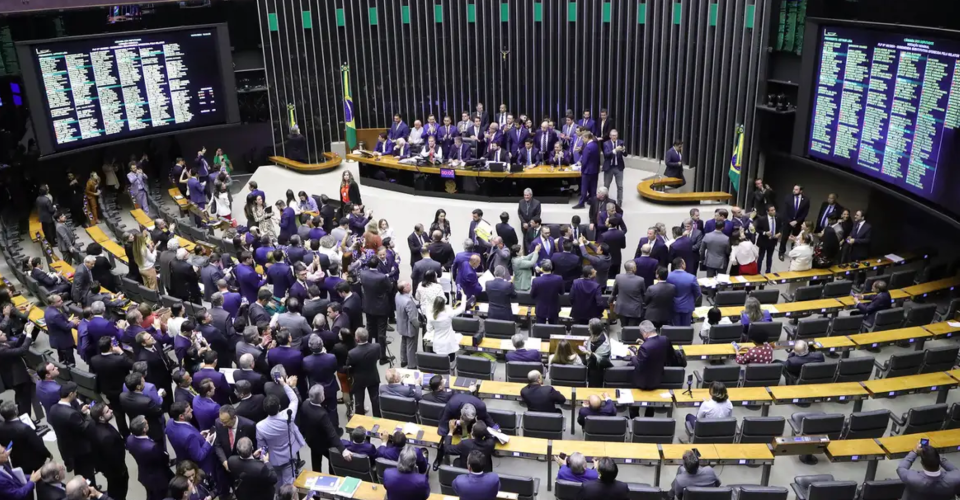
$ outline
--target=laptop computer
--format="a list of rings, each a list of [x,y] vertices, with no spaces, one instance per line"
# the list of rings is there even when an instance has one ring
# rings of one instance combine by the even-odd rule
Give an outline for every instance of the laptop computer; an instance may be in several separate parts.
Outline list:
[[[511,164],[510,168],[510,172],[513,173],[522,173],[525,169],[524,170],[524,165],[517,163],[513,164]]]
[[[487,165],[488,169],[492,172],[504,172],[508,171],[507,164],[504,162],[488,162]]]

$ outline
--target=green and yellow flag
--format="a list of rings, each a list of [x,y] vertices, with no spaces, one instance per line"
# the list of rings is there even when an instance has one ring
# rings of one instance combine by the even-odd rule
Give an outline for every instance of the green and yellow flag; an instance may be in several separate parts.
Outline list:
[[[345,64],[341,67],[343,78],[344,105],[345,139],[348,151],[352,151],[356,147],[357,143],[356,126],[355,128],[353,102],[350,94],[349,75],[349,66]]]
[[[741,174],[744,134],[744,130],[742,125],[737,125],[735,134],[734,147],[733,153],[731,159],[730,169],[728,175],[731,183],[731,187],[736,191],[739,191]]]

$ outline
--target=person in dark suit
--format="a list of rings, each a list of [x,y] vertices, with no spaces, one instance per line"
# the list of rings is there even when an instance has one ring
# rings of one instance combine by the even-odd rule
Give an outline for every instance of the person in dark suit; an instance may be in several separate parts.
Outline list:
[[[192,401],[193,415],[196,422],[196,426],[202,431],[206,432],[214,425],[218,418],[220,406],[212,398],[215,391],[215,387],[214,382],[210,379],[205,379],[200,383],[197,394]]]
[[[76,345],[72,331],[78,324],[79,320],[69,321],[64,311],[63,300],[60,295],[54,294],[47,297],[49,304],[44,311],[44,320],[46,323],[51,347],[57,350],[58,356],[61,363],[69,365],[75,365],[75,351]]]
[[[484,472],[486,460],[481,451],[473,450],[468,454],[467,461],[469,473],[458,476],[453,481],[454,492],[463,500],[491,500],[496,498],[500,488],[500,478],[495,472]]]
[[[627,483],[616,480],[618,473],[618,468],[615,462],[611,458],[603,457],[596,461],[596,468],[599,473],[599,479],[595,481],[587,481],[582,483],[581,490],[577,500],[628,500],[629,496],[629,489]]]
[[[457,467],[467,468],[468,457],[472,452],[477,451],[483,455],[485,462],[482,469],[485,473],[493,471],[493,465],[492,458],[497,441],[493,436],[489,434],[486,424],[483,422],[476,422],[473,426],[468,436],[455,445],[451,443],[444,446],[444,455],[454,455],[458,457],[453,464]]]
[[[26,477],[26,481],[24,482],[14,476],[10,462],[10,451],[4,449],[0,449],[0,497],[12,500],[33,500],[34,496],[34,491],[41,479],[42,475],[41,470],[36,470]],[[63,498],[55,495],[51,495],[43,498]],[[24,475],[26,476],[27,471],[23,471]]]
[[[678,258],[682,259],[685,264],[685,268],[689,270],[693,270],[697,269],[698,260],[696,255],[693,250],[693,240],[679,227],[674,227],[673,232],[674,240],[669,249],[668,256],[668,261],[673,262]],[[695,270],[690,273],[696,275]]]
[[[787,372],[795,377],[799,376],[804,364],[815,362],[823,362],[825,358],[823,354],[818,352],[810,352],[808,343],[803,340],[798,340],[794,346],[785,363],[785,368]]]
[[[120,347],[113,344],[113,340],[107,337],[102,337],[99,342],[99,354],[91,358],[89,365],[91,373],[97,374],[98,392],[104,395],[110,403],[112,409],[117,417],[117,426],[122,436],[128,435],[126,416],[120,400],[126,375],[133,369],[133,362],[125,355]]]
[[[569,291],[574,281],[580,276],[582,268],[582,259],[572,251],[574,247],[572,243],[561,238],[557,240],[557,246],[563,250],[553,254],[550,258],[553,265],[554,272],[563,279],[564,287],[564,291]]]
[[[619,273],[622,260],[622,253],[626,246],[626,231],[620,228],[621,220],[620,216],[612,216],[607,218],[606,223],[606,230],[601,233],[598,228],[597,242],[607,244],[610,251],[611,262],[610,266],[609,277],[614,277]]]
[[[107,491],[112,499],[124,500],[127,494],[129,478],[128,470],[125,462],[126,454],[124,439],[109,421],[113,419],[113,411],[105,403],[97,403],[90,410],[90,416],[94,423],[90,429],[93,456],[97,470],[107,479]]]
[[[416,296],[416,291],[423,279],[427,271],[434,271],[437,277],[440,277],[442,273],[442,267],[441,263],[433,259],[430,255],[428,247],[424,246],[420,252],[420,258],[417,263],[413,265],[411,273],[412,291],[412,295]]]
[[[159,443],[163,443],[164,420],[162,407],[147,395],[143,393],[144,385],[144,378],[140,373],[132,372],[125,376],[124,380],[128,390],[120,394],[118,399],[119,405],[130,419],[140,416],[145,417],[151,429],[150,438]]]
[[[524,189],[523,198],[518,205],[518,215],[521,225],[521,230],[525,232],[529,227],[530,222],[536,217],[540,217],[541,213],[541,203],[533,197],[533,191],[529,188]]]
[[[356,293],[354,293],[348,282],[339,282],[336,287],[336,291],[342,299],[341,306],[342,315],[346,315],[349,319],[349,323],[351,331],[355,332],[357,328],[363,326],[363,310],[361,297]]]
[[[616,276],[610,300],[610,306],[620,319],[623,326],[639,326],[643,313],[644,297],[647,286],[646,280],[636,274],[636,262],[628,261],[625,265],[625,273]]]
[[[748,201],[747,211],[755,210],[759,214],[763,214],[767,206],[777,204],[776,194],[769,186],[765,184],[761,178],[757,178],[754,182],[754,188]]]
[[[685,185],[686,181],[683,174],[683,167],[682,158],[683,142],[679,140],[675,140],[673,143],[672,148],[666,152],[664,160],[666,167],[664,171],[664,177],[681,179],[682,183],[673,187],[679,188]]]
[[[602,296],[602,287],[596,280],[596,271],[589,265],[583,267],[580,278],[574,281],[570,292],[571,314],[574,324],[586,325],[590,319],[602,317],[608,303]]]
[[[850,246],[849,257],[851,261],[859,261],[870,257],[870,243],[872,226],[866,220],[865,212],[862,210],[855,211],[853,225],[844,243]]]
[[[795,236],[799,234],[802,228],[803,223],[806,219],[809,213],[810,205],[809,199],[804,196],[802,186],[796,184],[793,189],[793,195],[789,198],[785,204],[784,220],[789,230],[782,233],[779,249],[779,259],[783,262],[786,251],[786,246],[789,236]]]
[[[365,393],[369,394],[373,415],[380,415],[379,400],[379,391],[380,377],[378,369],[379,350],[377,346],[369,343],[369,334],[365,328],[358,328],[355,333],[357,345],[348,352],[347,365],[347,370],[353,377],[352,393],[355,401],[355,412],[359,415],[365,415]]]
[[[584,402],[578,412],[577,421],[581,427],[585,427],[585,418],[589,416],[616,416],[617,411],[615,402],[611,399],[607,393],[603,393],[601,396],[591,395],[588,400]]]
[[[670,342],[666,337],[659,336],[655,325],[648,320],[644,320],[639,327],[643,342],[640,347],[634,350],[634,355],[630,357],[629,364],[634,367],[632,380],[634,387],[644,390],[652,390],[659,387],[662,379],[663,373],[669,357],[672,356]],[[646,417],[653,416],[652,409],[648,409]]]
[[[244,417],[254,422],[258,422],[266,418],[266,413],[263,407],[263,402],[265,398],[264,394],[252,394],[250,381],[245,380],[240,380],[235,383],[235,391],[239,401],[235,406],[237,411],[237,415]]]
[[[40,257],[35,257],[30,260],[30,276],[48,291],[54,294],[70,294],[71,285],[68,280],[57,273],[43,271],[42,266],[42,261]]]
[[[422,259],[421,251],[427,244],[428,239],[422,224],[416,224],[412,233],[407,238],[408,246],[411,255],[410,262],[412,269],[418,261]]]
[[[267,377],[262,373],[255,370],[255,361],[252,354],[246,353],[238,361],[238,369],[233,373],[234,383],[243,380],[250,382],[251,393],[256,394],[263,394],[263,389],[264,385],[267,381]]]
[[[891,296],[887,289],[887,283],[884,281],[875,281],[872,286],[872,296],[866,297],[870,302],[863,302],[865,295],[861,294],[854,296],[856,308],[856,313],[864,315],[864,326],[869,327],[873,325],[877,313],[884,310],[892,308],[892,303]]]
[[[266,279],[262,279],[255,269],[253,255],[245,251],[240,253],[240,262],[234,269],[234,274],[238,283],[241,295],[250,303],[256,302],[259,289],[266,285]]]
[[[256,422],[250,420],[237,414],[236,408],[230,405],[220,406],[218,418],[213,427],[216,437],[213,444],[218,461],[229,471],[228,459],[238,452],[238,442],[245,438],[256,441]]]
[[[556,324],[558,320],[560,309],[560,297],[564,291],[564,285],[563,278],[552,273],[553,269],[553,265],[550,261],[546,261],[541,264],[542,275],[533,280],[530,291],[531,299],[535,301],[536,309],[536,322],[540,324]]]
[[[543,385],[543,376],[539,371],[533,370],[528,373],[528,383],[525,387],[521,389],[521,400],[527,407],[527,411],[555,413],[561,413],[561,411],[556,405],[561,405],[566,402],[566,398],[561,393],[551,386],[547,386]]]
[[[929,445],[918,444],[918,446],[904,457],[897,466],[897,474],[904,485],[903,500],[918,500],[922,498],[937,499],[946,499],[953,498],[960,487],[960,472],[955,465],[949,462],[946,458],[942,458],[936,448]],[[921,463],[922,471],[912,471],[911,467],[919,456]]]
[[[592,132],[587,131],[583,133],[583,138],[585,142],[580,160],[581,166],[581,171],[580,201],[572,208],[577,209],[583,209],[596,195],[597,186],[600,169],[601,153],[601,147],[599,143]]]
[[[655,226],[648,228],[646,236],[640,239],[638,245],[637,250],[635,254],[635,258],[642,256],[642,247],[647,244],[651,245],[650,257],[655,258],[660,266],[667,266],[669,253],[667,246],[661,237],[657,235],[657,230]]]
[[[380,364],[387,364],[389,360],[386,354],[386,337],[388,316],[391,309],[391,291],[393,287],[390,278],[378,270],[379,259],[370,259],[366,268],[360,271],[360,281],[362,289],[362,310],[366,317],[366,326],[380,347]]]
[[[673,263],[674,270],[668,276],[667,281],[675,285],[676,293],[674,304],[674,313],[673,326],[690,326],[692,321],[692,314],[702,294],[696,276],[686,272],[683,259],[678,257]]]
[[[212,301],[212,295],[218,291],[217,282],[225,277],[219,255],[218,253],[212,253],[208,262],[200,270],[200,280],[203,285],[203,299],[206,301]]]
[[[186,260],[189,256],[189,252],[184,247],[177,250],[177,257],[171,265],[171,287],[170,294],[186,302],[197,304],[202,303],[202,295],[199,288],[199,277],[193,266]]]
[[[17,404],[20,414],[30,414],[35,391],[35,387],[33,379],[28,372],[24,358],[34,340],[32,334],[35,327],[33,323],[27,323],[24,328],[24,334],[17,337],[8,337],[5,332],[0,331],[0,385],[5,388],[14,390],[14,398]]]
[[[256,500],[274,498],[277,481],[277,474],[274,468],[270,464],[266,454],[260,455],[260,450],[254,450],[254,438],[245,436],[236,439],[235,446],[237,454],[229,457],[226,461],[225,467],[229,472],[237,500]]]
[[[661,267],[657,269],[657,278],[660,282],[653,285],[647,288],[644,297],[644,319],[653,323],[658,328],[664,325],[671,325],[674,315],[674,301],[677,291],[675,285],[667,282],[668,274],[666,267]]]
[[[39,191],[39,195],[36,201],[36,207],[43,235],[50,245],[56,246],[57,242],[55,224],[56,207],[53,202],[52,198],[49,194],[49,187],[45,184],[40,186]]]
[[[515,164],[523,166],[525,168],[533,167],[541,163],[541,152],[534,146],[533,139],[527,137],[522,146],[518,147],[513,153],[513,159]]]
[[[453,392],[445,388],[443,376],[437,375],[433,375],[429,381],[429,392],[423,394],[421,400],[436,403],[446,404],[453,394]]]
[[[461,435],[468,434],[476,422],[482,421],[489,427],[495,427],[495,423],[488,413],[485,403],[472,393],[457,392],[448,400],[438,423],[438,434],[445,437],[453,430],[455,435],[458,430]],[[457,424],[457,429],[450,429],[451,422]]]
[[[26,473],[39,470],[48,459],[52,459],[52,455],[45,445],[43,441],[33,428],[19,420],[17,405],[12,401],[4,401],[0,406],[0,415],[3,421],[0,425],[0,445],[5,446],[12,443],[11,460]]]
[[[35,483],[37,500],[61,500],[66,498],[66,490],[64,482],[66,479],[66,471],[63,464],[52,461],[45,464],[39,469],[40,475],[40,480]],[[21,467],[25,471],[30,469]]]
[[[169,457],[166,451],[165,443],[159,443],[149,438],[149,424],[143,416],[133,417],[130,423],[130,434],[126,439],[125,446],[137,464],[138,472],[138,480],[144,487],[147,493],[147,500],[163,500],[166,496],[168,483],[174,477],[169,465]]]
[[[527,349],[524,347],[527,339],[526,335],[522,333],[516,333],[511,338],[511,342],[514,348],[513,350],[507,352],[505,356],[507,362],[541,362],[541,354],[539,350],[533,349]]]
[[[429,246],[429,254],[432,259],[440,263],[444,269],[450,269],[455,257],[455,253],[451,245],[443,239],[443,232],[439,230],[434,230],[431,236],[432,240]]]
[[[623,184],[624,159],[626,149],[623,141],[619,139],[617,130],[611,129],[608,133],[608,139],[603,139],[603,165],[602,169],[604,174],[604,187],[609,190],[611,183],[615,181],[618,191],[618,196],[617,201],[618,205],[622,205],[624,189]]]
[[[156,339],[148,331],[144,331],[137,334],[136,342],[141,346],[140,352],[137,356],[138,361],[143,361],[147,363],[148,367],[146,376],[144,377],[146,381],[152,383],[159,390],[163,389],[165,393],[163,397],[163,407],[168,408],[173,401],[172,388],[172,378],[171,373],[175,364],[164,351],[156,346]]]
[[[487,319],[510,321],[514,321],[514,315],[512,309],[512,301],[518,296],[512,282],[508,280],[507,272],[503,266],[498,266],[493,270],[495,279],[489,280],[486,284],[486,291],[489,303]]]
[[[817,216],[815,230],[818,233],[828,226],[828,222],[831,215],[832,215],[838,218],[845,208],[838,203],[836,193],[829,193],[826,200],[822,202]]]
[[[773,255],[778,241],[780,240],[783,230],[783,221],[776,213],[776,208],[773,204],[766,207],[766,215],[756,217],[754,221],[754,225],[757,235],[756,244],[758,248],[758,270],[762,270],[763,263],[766,262],[766,272],[770,274]]]
[[[93,450],[89,432],[94,423],[89,415],[90,409],[88,405],[84,405],[78,409],[73,404],[77,397],[78,385],[73,382],[64,382],[60,389],[61,400],[49,410],[47,417],[47,421],[56,434],[58,447],[60,454],[68,468],[74,470],[77,475],[93,478],[95,473]]]
[[[605,108],[600,110],[599,118],[596,122],[595,127],[595,131],[603,143],[610,139],[611,132],[614,128],[613,120],[609,118],[607,110]]]
[[[203,363],[200,369],[192,375],[192,387],[199,392],[200,386],[203,380],[210,379],[214,382],[216,391],[212,398],[216,403],[222,405],[229,404],[232,391],[228,383],[224,374],[219,372],[217,368],[218,364],[218,355],[216,351],[208,350],[203,353],[202,358]]]
[[[321,471],[323,458],[328,456],[329,448],[337,448],[342,454],[345,448],[339,438],[340,432],[338,422],[332,419],[336,416],[336,391],[329,392],[329,398],[332,403],[333,412],[329,411],[332,405],[328,403],[327,391],[323,385],[318,382],[310,386],[307,400],[301,405],[299,410],[300,426],[305,440],[311,451],[311,468],[315,471]]]
[[[399,454],[396,468],[389,468],[384,473],[383,482],[388,500],[426,500],[430,495],[430,484],[427,476],[418,470],[417,461],[419,451],[411,447],[401,449]]]
[[[639,276],[644,279],[645,283],[649,284],[653,284],[656,274],[656,269],[662,266],[657,259],[651,256],[652,247],[648,242],[640,247],[640,256],[634,259],[634,262],[637,276]]]
[[[178,368],[173,371],[174,395],[173,402],[185,402],[192,405],[194,399],[199,393],[192,387],[192,377],[190,373],[184,369]]]

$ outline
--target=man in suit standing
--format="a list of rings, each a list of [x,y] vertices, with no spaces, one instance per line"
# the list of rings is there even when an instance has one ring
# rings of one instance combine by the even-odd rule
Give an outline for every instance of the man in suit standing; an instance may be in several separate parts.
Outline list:
[[[8,390],[12,388],[14,392],[14,398],[17,404],[20,414],[30,414],[34,399],[35,389],[34,382],[27,369],[24,358],[33,342],[32,333],[35,327],[33,323],[27,323],[24,328],[24,334],[17,337],[9,338],[5,332],[0,331],[0,383]],[[39,410],[35,410],[38,420],[40,416]]]
[[[729,237],[723,233],[722,226],[718,224],[713,231],[705,234],[700,249],[700,259],[708,277],[713,277],[719,274],[726,272],[729,260],[731,246]]]
[[[648,320],[644,320],[639,326],[643,341],[639,348],[633,350],[634,354],[629,360],[629,364],[634,367],[633,378],[633,387],[643,390],[651,390],[659,388],[668,357],[673,355],[670,351],[670,340],[660,336],[654,324]],[[648,407],[646,417],[652,417],[653,409]],[[638,412],[631,407],[631,417],[635,417]]]
[[[458,475],[453,482],[454,492],[463,500],[491,500],[496,498],[501,485],[499,476],[494,472],[484,472],[485,465],[488,460],[480,450],[472,450],[467,457],[468,474]]]
[[[525,233],[534,217],[540,217],[541,213],[541,203],[533,197],[533,191],[529,188],[525,188],[523,194],[523,198],[518,205],[518,216],[521,223],[521,230]]]
[[[129,434],[126,418],[120,399],[125,378],[133,367],[133,362],[123,354],[123,350],[119,346],[113,345],[113,340],[107,337],[102,337],[99,341],[99,354],[91,358],[89,365],[91,372],[97,375],[98,391],[106,397],[117,417],[117,426],[122,436]]]
[[[77,475],[93,478],[95,474],[93,451],[89,432],[94,423],[89,415],[90,409],[88,405],[84,405],[78,409],[73,405],[77,397],[78,385],[73,382],[65,382],[61,387],[60,393],[61,399],[57,404],[52,406],[47,416],[48,422],[56,434],[58,447],[60,454],[68,468],[74,470]]]
[[[771,204],[766,207],[766,214],[755,219],[754,226],[757,233],[758,261],[758,270],[762,270],[762,266],[765,259],[766,265],[766,273],[770,273],[773,256],[777,243],[781,238],[783,224],[782,220],[776,213],[776,206]]]
[[[930,445],[919,445],[899,462],[897,473],[904,485],[904,490],[903,500],[919,500],[925,498],[947,499],[953,497],[960,486],[960,470],[944,458],[940,457],[939,452]],[[912,471],[911,467],[919,456],[923,471]]]
[[[490,124],[489,114],[485,111],[483,103],[478,102],[476,106],[476,110],[469,116],[474,120],[480,119],[480,124],[483,129],[487,128],[488,124]]]
[[[785,232],[780,241],[779,253],[778,257],[783,262],[785,258],[786,246],[789,236],[797,236],[800,232],[803,224],[809,212],[810,204],[809,199],[803,195],[803,188],[799,185],[795,185],[793,189],[793,194],[786,204],[785,217],[786,224],[790,227],[789,231]]]
[[[607,110],[604,108],[600,110],[599,120],[596,123],[596,132],[602,142],[610,141],[611,133],[614,129],[614,125],[612,120],[609,117]]]
[[[486,291],[489,304],[487,315],[488,319],[507,321],[514,321],[514,316],[512,306],[512,301],[518,296],[505,266],[499,265],[491,269],[495,278],[486,282]]]
[[[235,391],[239,401],[235,406],[237,410],[237,414],[257,423],[267,417],[263,409],[263,404],[265,397],[263,393],[253,394],[251,391],[251,385],[249,381],[245,380],[236,381],[236,387]]]
[[[501,222],[496,225],[495,228],[496,233],[502,240],[503,246],[508,250],[520,242],[519,241],[516,230],[509,224],[509,214],[505,211],[501,213],[500,218]]]
[[[0,415],[3,421],[0,425],[0,445],[6,446],[12,444],[11,456],[12,461],[25,472],[41,469],[46,460],[53,458],[51,454],[40,437],[33,428],[19,420],[17,405],[12,401],[4,401],[0,406]]]
[[[126,375],[123,379],[128,390],[120,394],[118,398],[119,405],[130,419],[140,416],[145,417],[150,427],[149,437],[159,443],[163,443],[164,420],[162,407],[149,396],[143,393],[144,387],[144,379],[140,373],[132,372]]]
[[[78,240],[75,233],[66,223],[66,212],[61,212],[57,217],[57,221],[55,225],[56,237],[57,242],[56,246],[62,254],[63,261],[76,265],[80,261],[81,251]]]
[[[0,497],[12,500],[32,500],[34,490],[41,478],[42,474],[40,469],[34,470],[27,479],[26,482],[21,482],[20,479],[14,476],[10,462],[10,451],[4,449],[0,449]]]
[[[411,283],[401,280],[397,285],[398,292],[395,297],[396,323],[396,329],[401,338],[401,368],[417,369],[417,342],[420,326],[420,322],[416,303],[411,296]]]
[[[429,247],[425,246],[420,249],[421,257],[413,267],[411,272],[412,292],[415,296],[416,291],[423,279],[427,271],[434,271],[438,279],[442,274],[442,267],[441,263],[435,260],[430,256]]]
[[[612,129],[609,133],[609,139],[603,143],[603,157],[604,186],[608,191],[613,180],[615,181],[618,191],[617,202],[621,207],[623,203],[623,179],[625,148],[623,141],[619,140],[617,131]]]
[[[68,320],[63,310],[63,301],[60,295],[52,294],[47,297],[49,304],[44,311],[44,320],[46,323],[51,347],[57,350],[58,356],[61,363],[68,365],[76,365],[75,354],[74,354],[76,346],[72,331],[79,324],[79,320],[74,319],[73,321]]]
[[[870,250],[871,226],[865,219],[865,213],[862,209],[855,212],[853,225],[850,234],[845,240],[846,244],[850,246],[849,258],[853,261],[863,260],[869,257]]]
[[[257,431],[255,422],[237,414],[236,408],[230,405],[226,405],[219,408],[219,416],[213,427],[216,437],[213,446],[218,460],[225,470],[229,472],[228,460],[238,452],[238,442],[244,439],[255,440]],[[223,473],[223,480],[227,479]]]
[[[653,283],[656,275],[656,271],[658,267],[661,267],[657,259],[650,256],[653,246],[649,243],[644,243],[640,248],[640,256],[633,260],[637,275],[644,279],[645,283]]]
[[[691,274],[696,275],[695,271],[698,260],[694,255],[693,248],[693,242],[687,233],[680,227],[674,227],[673,232],[674,240],[669,249],[669,259],[672,263],[678,258],[682,259],[687,269],[691,270]]]
[[[674,186],[678,189],[686,184],[686,181],[683,172],[682,156],[683,142],[679,140],[675,140],[671,149],[666,152],[664,162],[666,166],[663,176],[667,178],[676,178],[681,179],[682,182],[678,185]]]
[[[377,268],[379,264],[378,259],[371,259],[367,264],[367,268],[360,271],[360,281],[362,289],[362,310],[366,316],[366,325],[368,329],[375,337],[376,342],[380,344],[380,364],[389,364],[389,360],[386,353],[386,343],[387,323],[390,307],[390,299],[392,285],[389,277],[379,272]],[[351,326],[355,326],[351,320]]]
[[[527,407],[527,411],[554,413],[561,413],[561,411],[556,405],[561,405],[566,402],[566,398],[561,393],[551,386],[547,386],[543,385],[543,378],[541,373],[536,370],[531,370],[527,375],[528,383],[525,387],[521,389],[521,400]]]
[[[636,274],[636,262],[629,261],[624,265],[625,273],[616,275],[610,301],[610,306],[620,319],[622,326],[636,326],[640,324],[643,313],[644,294],[646,290],[646,280]]]
[[[651,250],[649,254],[652,258],[656,259],[659,266],[668,266],[668,261],[669,251],[664,241],[657,233],[657,227],[649,227],[645,237],[641,238],[639,241],[635,258],[639,257],[642,253],[642,245],[651,244]]]
[[[573,281],[580,277],[582,265],[582,259],[572,251],[574,247],[571,242],[559,238],[557,246],[562,248],[562,251],[553,254],[550,258],[554,272],[563,279],[564,287],[564,291],[568,293],[573,283]]]
[[[535,301],[536,321],[539,324],[557,324],[560,310],[560,297],[564,292],[564,281],[562,277],[553,273],[553,265],[549,260],[542,263],[540,268],[542,272],[541,276],[533,279],[530,291],[531,299]]]
[[[400,138],[405,138],[409,136],[410,129],[408,125],[404,122],[400,113],[396,113],[393,117],[393,123],[389,129],[388,136],[390,140],[395,141]]]
[[[299,400],[293,388],[297,385],[296,377],[285,378],[281,377],[278,382],[289,402],[283,410],[280,399],[274,395],[267,396],[264,401],[264,408],[268,417],[256,424],[257,441],[269,453],[269,461],[276,471],[279,478],[278,483],[282,485],[292,484],[297,475],[296,468],[296,458],[299,451],[305,444],[303,437],[296,422],[299,405]]]
[[[159,266],[159,279],[163,286],[163,290],[168,294],[172,292],[172,265],[176,258],[177,252],[180,248],[180,244],[178,238],[169,238],[163,246],[156,246],[160,251],[158,258]]]
[[[137,464],[138,472],[138,481],[145,487],[147,494],[147,500],[161,500],[166,498],[167,486],[173,475],[169,466],[169,457],[166,451],[165,443],[159,443],[149,438],[149,424],[142,415],[131,419],[130,428],[131,433],[126,439],[125,446]]]
[[[44,237],[51,246],[57,246],[57,239],[55,223],[56,208],[49,193],[49,189],[46,185],[42,185],[39,190],[39,195],[36,201],[37,210],[42,232]]]
[[[171,285],[170,294],[186,302],[197,304],[202,303],[202,295],[199,286],[199,277],[194,267],[187,260],[189,253],[184,247],[177,250],[176,259],[171,265]]]
[[[92,269],[96,262],[96,256],[89,255],[83,258],[82,265],[77,266],[73,281],[73,286],[71,292],[71,297],[73,301],[79,304],[89,304],[89,294],[98,291],[90,289],[93,281]]]
[[[170,421],[166,428],[165,433],[168,440],[175,453],[178,462],[189,460],[196,464],[211,478],[215,478],[216,464],[216,458],[212,445],[216,436],[211,432],[207,431],[201,432],[190,423],[193,418],[193,410],[187,402],[177,402],[172,405],[170,411]]]
[[[685,271],[685,265],[683,259],[678,258],[673,263],[673,271],[667,276],[667,282],[673,284],[676,288],[676,293],[674,301],[674,313],[673,326],[690,326],[692,319],[692,313],[696,306],[696,302],[701,296],[701,292],[699,284],[695,276]]]
[[[674,318],[674,312],[675,298],[677,294],[677,290],[676,286],[668,281],[668,273],[666,267],[659,267],[656,273],[656,277],[659,282],[647,288],[644,297],[644,318],[652,323],[657,329],[664,325],[671,325]]]
[[[107,480],[107,491],[114,500],[125,500],[128,491],[129,473],[125,462],[126,454],[124,439],[117,430],[110,423],[114,415],[112,409],[103,403],[97,403],[90,410],[90,416],[94,422],[90,430],[91,440],[96,467]]]
[[[592,132],[587,131],[582,135],[585,142],[580,160],[581,168],[581,184],[580,189],[581,193],[579,203],[572,208],[577,209],[582,209],[594,198],[596,194],[600,165],[601,148]]]
[[[478,296],[482,291],[482,287],[479,281],[479,277],[477,271],[480,267],[481,260],[479,255],[473,253],[467,261],[461,264],[457,276],[457,282],[463,294],[465,299]]]
[[[626,246],[625,230],[621,228],[622,219],[617,215],[609,217],[606,221],[606,230],[601,233],[598,228],[597,242],[607,244],[610,252],[611,260],[609,276],[614,277],[619,274],[622,258],[622,253]]]
[[[254,438],[242,437],[235,440],[235,447],[237,454],[229,457],[225,463],[225,468],[231,476],[237,500],[254,500],[274,498],[278,476],[274,468],[270,466],[268,455],[254,449]]]
[[[137,360],[147,362],[148,368],[145,380],[153,384],[159,390],[163,389],[165,394],[163,397],[163,407],[168,409],[173,399],[171,388],[172,384],[171,372],[175,364],[162,349],[156,347],[156,339],[148,331],[144,331],[137,334],[136,341],[141,347]]]
[[[838,218],[844,209],[837,201],[837,195],[834,193],[829,193],[827,197],[826,201],[822,202],[818,213],[815,231],[816,233],[822,232],[824,228],[828,226],[828,221],[831,215],[832,215]]]
[[[763,179],[757,178],[754,182],[754,190],[752,191],[747,210],[754,210],[761,214],[765,211],[767,206],[777,204],[775,192],[767,185],[763,183]]]
[[[380,415],[379,400],[379,391],[380,377],[377,365],[377,361],[379,357],[377,347],[369,343],[369,332],[364,328],[357,328],[355,333],[357,346],[350,350],[347,357],[347,370],[353,377],[352,393],[354,397],[356,414],[365,416],[365,394],[369,394],[373,415]]]
[[[415,225],[414,230],[407,238],[408,246],[411,255],[410,262],[411,268],[414,268],[417,263],[422,259],[421,250],[427,246],[427,236],[424,230],[423,225],[419,223]]]
[[[253,255],[249,252],[245,251],[240,253],[240,263],[235,267],[234,271],[239,287],[241,296],[246,299],[251,304],[257,301],[258,293],[261,287],[266,286],[266,279],[262,279],[255,269]]]

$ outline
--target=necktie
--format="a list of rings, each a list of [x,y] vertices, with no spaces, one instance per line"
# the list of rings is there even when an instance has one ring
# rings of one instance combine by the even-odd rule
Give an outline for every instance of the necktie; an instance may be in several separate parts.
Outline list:
[[[795,214],[799,209],[800,197],[798,196],[796,197],[795,198]]]
[[[775,219],[772,217],[769,218],[769,223],[771,235],[771,237],[776,234],[775,229]]]
[[[614,148],[613,165],[617,165],[618,164],[617,162],[618,156],[616,151],[617,145],[616,141],[614,141],[613,146]]]
[[[230,449],[232,450],[234,447],[234,443],[235,437],[233,428],[228,428],[228,432]]]
[[[547,138],[545,133],[543,133],[542,136],[542,143],[541,148],[542,150],[546,150],[547,146]]]
[[[821,226],[825,226],[829,215],[832,211],[832,205],[828,205],[824,213],[824,215],[821,221]]]
[[[531,163],[531,152],[528,148],[527,153],[527,165],[530,165]]]

